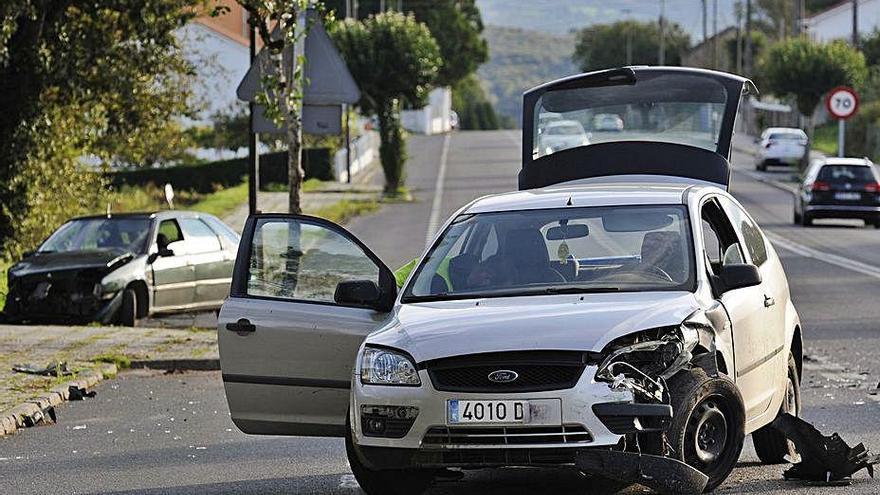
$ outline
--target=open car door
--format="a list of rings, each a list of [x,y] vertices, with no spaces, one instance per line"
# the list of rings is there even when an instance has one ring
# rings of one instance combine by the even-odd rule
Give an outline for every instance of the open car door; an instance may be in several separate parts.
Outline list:
[[[233,422],[245,433],[320,436],[344,436],[353,367],[357,351],[365,336],[383,324],[389,317],[396,295],[396,285],[392,272],[356,238],[341,227],[322,219],[298,215],[262,214],[249,217],[241,239],[230,294],[219,315],[218,336],[223,381]]]
[[[524,93],[522,169],[519,175],[519,189],[532,189],[568,181],[605,176],[639,174],[676,176],[714,183],[724,188],[729,185],[729,157],[736,116],[742,95],[755,89],[748,79],[730,74],[702,69],[666,67],[625,67],[571,76],[538,86]]]

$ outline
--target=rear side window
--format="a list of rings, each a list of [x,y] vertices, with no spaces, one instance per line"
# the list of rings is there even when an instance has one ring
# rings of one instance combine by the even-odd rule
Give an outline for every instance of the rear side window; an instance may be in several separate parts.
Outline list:
[[[763,236],[757,226],[739,206],[725,197],[719,197],[719,198],[728,214],[735,229],[742,239],[754,265],[759,266],[766,262],[768,257],[766,247]]]
[[[220,242],[216,234],[202,221],[196,218],[182,218],[180,221],[182,227],[187,236],[189,249],[192,254],[209,252],[221,250]]]
[[[859,184],[872,183],[876,181],[873,171],[870,166],[848,165],[824,165],[818,173],[817,180],[830,183],[857,183]]]
[[[179,226],[175,220],[164,220],[159,224],[158,234],[165,237],[162,240],[166,245],[184,239]]]

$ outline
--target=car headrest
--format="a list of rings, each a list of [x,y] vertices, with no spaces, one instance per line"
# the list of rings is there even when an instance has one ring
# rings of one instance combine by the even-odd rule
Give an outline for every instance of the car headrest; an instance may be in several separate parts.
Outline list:
[[[549,255],[546,243],[540,231],[536,229],[514,229],[507,232],[505,238],[504,249],[507,259],[512,261],[517,265],[549,263]]]

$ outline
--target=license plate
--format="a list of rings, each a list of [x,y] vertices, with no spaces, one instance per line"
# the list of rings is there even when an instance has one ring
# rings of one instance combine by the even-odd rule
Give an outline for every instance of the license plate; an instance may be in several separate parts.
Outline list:
[[[493,400],[448,400],[448,420],[450,424],[474,423],[487,424],[501,423],[505,424],[528,423],[530,418],[529,401]]]
[[[861,194],[856,192],[839,192],[834,194],[834,198],[837,200],[850,200],[848,201],[857,200],[861,200]]]

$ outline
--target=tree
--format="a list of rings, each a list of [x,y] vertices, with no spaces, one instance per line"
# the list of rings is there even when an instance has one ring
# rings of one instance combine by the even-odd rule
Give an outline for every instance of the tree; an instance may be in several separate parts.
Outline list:
[[[71,183],[88,184],[77,158],[89,154],[107,158],[119,143],[136,141],[144,130],[192,112],[191,87],[192,67],[182,54],[174,31],[196,15],[202,0],[5,0],[0,3],[0,183],[0,248],[7,257],[33,247],[23,244],[21,233],[25,222],[33,227],[29,239],[38,239],[71,214],[78,213],[85,194]],[[50,209],[39,210],[47,194],[59,208],[51,209],[56,216],[45,216]]]
[[[414,14],[417,21],[424,22],[437,42],[443,62],[436,81],[436,86],[452,86],[476,70],[480,65],[488,60],[488,47],[486,42],[481,36],[483,29],[482,19],[475,0],[432,0],[431,2],[417,1],[403,1],[403,10]]]
[[[631,53],[631,65],[657,65],[659,58],[659,28],[656,22],[619,21],[612,24],[603,24],[588,26],[577,33],[574,53],[572,59],[584,72],[627,65],[627,45]],[[682,57],[690,47],[690,37],[677,23],[668,23],[665,30],[665,65],[680,65]]]
[[[400,121],[400,110],[402,105],[418,108],[424,105],[427,94],[436,80],[442,61],[438,45],[425,25],[416,21],[413,16],[392,12],[384,12],[362,21],[348,20],[337,23],[330,32],[361,91],[362,95],[359,105],[363,112],[377,115],[379,122],[380,144],[380,159],[386,179],[385,191],[389,194],[397,194],[404,182],[405,140]]]
[[[248,13],[248,23],[258,31],[267,56],[261,59],[262,89],[257,95],[257,103],[266,106],[266,115],[278,126],[286,129],[288,153],[288,179],[289,191],[288,208],[290,213],[301,213],[301,191],[304,174],[301,161],[302,139],[302,105],[304,85],[303,69],[305,60],[298,47],[309,29],[304,15],[310,0],[236,0]]]
[[[759,64],[759,75],[763,83],[776,95],[793,97],[801,114],[809,120],[812,128],[812,116],[822,97],[830,90],[839,85],[858,85],[868,76],[864,55],[841,40],[828,43],[818,43],[805,38],[795,38],[775,44],[770,48]]]
[[[452,108],[459,114],[459,124],[461,129],[470,130],[491,130],[499,128],[499,119],[492,105],[489,101],[477,77],[472,74],[457,82],[452,88]]]

